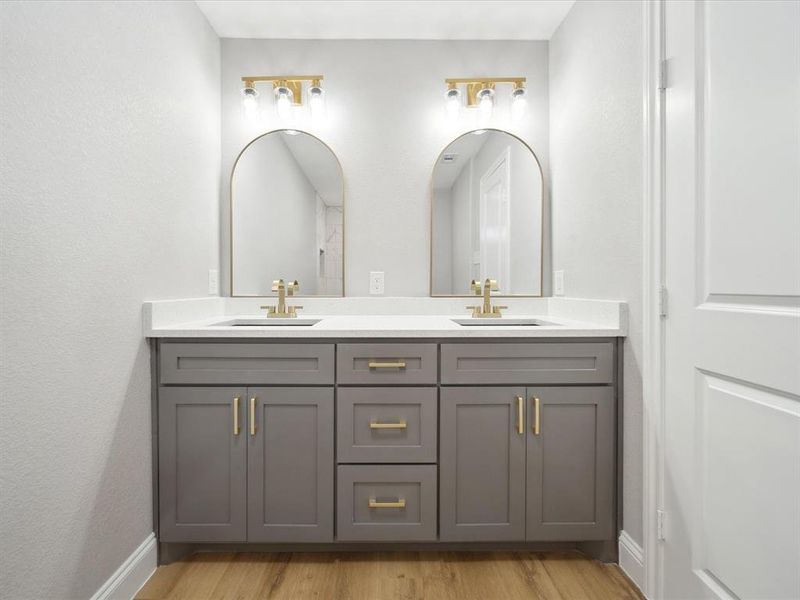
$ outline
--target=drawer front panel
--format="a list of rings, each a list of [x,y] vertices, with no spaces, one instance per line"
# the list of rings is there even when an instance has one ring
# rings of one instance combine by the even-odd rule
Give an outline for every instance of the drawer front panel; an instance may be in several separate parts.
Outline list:
[[[435,384],[437,380],[437,349],[435,344],[340,344],[338,348],[337,371],[339,384],[370,384],[374,385],[391,384]]]
[[[433,388],[342,388],[338,390],[337,407],[337,454],[339,463],[436,463],[437,431],[437,390]]]
[[[436,539],[437,485],[436,465],[344,465],[338,467],[337,516],[338,539],[342,541],[430,541]]]
[[[223,344],[197,343],[168,343],[161,344],[160,379],[162,384],[334,384],[334,346],[330,344]]]
[[[613,382],[613,342],[591,342],[587,343],[460,344],[442,344],[441,351],[442,384],[536,384],[543,383],[564,384],[609,383]]]

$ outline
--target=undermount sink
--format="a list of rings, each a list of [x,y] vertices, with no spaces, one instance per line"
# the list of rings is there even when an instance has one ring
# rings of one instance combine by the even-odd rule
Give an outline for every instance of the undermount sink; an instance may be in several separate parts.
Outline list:
[[[461,326],[472,326],[476,327],[483,326],[545,326],[556,325],[553,323],[546,322],[538,319],[524,318],[502,318],[473,318],[451,319],[451,321]]]
[[[247,319],[234,319],[216,323],[211,326],[242,327],[297,327],[312,326],[320,322],[322,319],[304,318],[251,318]]]

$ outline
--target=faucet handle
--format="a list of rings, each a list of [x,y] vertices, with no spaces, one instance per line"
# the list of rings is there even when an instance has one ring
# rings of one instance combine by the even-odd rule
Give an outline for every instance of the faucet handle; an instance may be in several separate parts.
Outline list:
[[[473,317],[479,314],[483,307],[479,306],[466,306],[467,309],[472,311],[472,315]]]
[[[299,290],[299,282],[296,280],[288,282],[286,284],[287,295],[292,296]]]
[[[276,292],[285,287],[285,284],[283,279],[277,279],[279,280],[274,280],[273,279],[271,291]]]

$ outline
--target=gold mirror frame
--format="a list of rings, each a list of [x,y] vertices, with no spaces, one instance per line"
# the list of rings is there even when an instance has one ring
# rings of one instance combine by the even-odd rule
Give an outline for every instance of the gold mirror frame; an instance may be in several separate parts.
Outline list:
[[[447,143],[440,153],[438,154],[431,171],[429,190],[430,217],[429,270],[429,296],[439,298],[473,298],[473,294],[433,294],[433,263],[434,241],[433,236],[434,220],[434,191],[433,184],[436,167],[449,146],[462,137],[479,131],[503,133],[519,141],[531,154],[535,161],[540,175],[541,185],[540,232],[539,230],[541,247],[540,254],[539,272],[540,294],[499,294],[491,296],[500,298],[509,297],[523,298],[544,297],[543,283],[544,247],[544,216],[545,188],[544,175],[539,158],[529,144],[517,135],[498,128],[485,127],[466,131]]]
[[[272,134],[292,131],[312,137],[328,149],[338,165],[341,176],[342,222],[342,267],[341,271],[342,283],[342,295],[314,295],[298,294],[292,297],[297,298],[333,298],[344,297],[346,292],[345,274],[346,268],[346,246],[345,242],[346,236],[346,203],[344,171],[341,162],[331,146],[312,133],[301,129],[291,128],[281,128],[268,131],[255,137],[244,146],[237,156],[232,167],[229,180],[229,297],[242,298],[269,298],[273,296],[243,295],[234,295],[234,270],[233,229],[234,225],[233,216],[234,211],[233,178],[239,161],[249,147],[262,138]]]

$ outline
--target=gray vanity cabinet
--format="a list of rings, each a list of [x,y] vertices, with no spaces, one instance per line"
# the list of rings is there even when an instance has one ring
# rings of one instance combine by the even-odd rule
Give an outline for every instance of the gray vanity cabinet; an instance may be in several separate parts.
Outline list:
[[[244,405],[246,389],[242,388],[220,387],[214,388],[183,387],[161,389],[159,400],[159,446],[160,514],[159,537],[163,542],[223,542],[244,541],[246,537],[247,442],[244,435]]]
[[[331,542],[333,538],[334,433],[334,393],[332,388],[276,388],[248,388],[248,515],[247,540],[253,542]]]
[[[526,539],[536,541],[600,540],[613,538],[614,426],[613,391],[611,387],[574,387],[528,387],[527,468],[527,500]],[[539,427],[536,427],[536,400],[539,404]]]
[[[440,536],[443,541],[522,541],[525,537],[525,463],[526,441],[524,417],[525,387],[445,387],[440,392],[441,425],[440,464]]]

